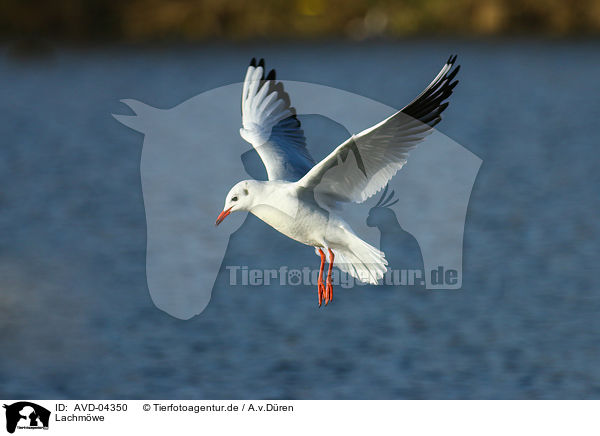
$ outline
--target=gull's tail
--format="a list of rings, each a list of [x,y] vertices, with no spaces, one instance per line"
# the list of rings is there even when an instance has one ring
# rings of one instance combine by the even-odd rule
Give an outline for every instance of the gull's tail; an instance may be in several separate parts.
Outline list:
[[[361,239],[353,233],[348,231],[347,236],[348,246],[344,248],[336,248],[334,251],[335,256],[334,263],[340,270],[365,283],[376,284],[384,275],[387,270],[386,266],[388,263],[383,252],[377,249]]]

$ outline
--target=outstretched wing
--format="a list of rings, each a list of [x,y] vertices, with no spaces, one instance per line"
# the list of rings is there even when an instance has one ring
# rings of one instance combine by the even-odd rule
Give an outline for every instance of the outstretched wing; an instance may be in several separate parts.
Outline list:
[[[269,180],[281,180],[296,181],[306,174],[315,164],[306,147],[306,139],[300,123],[296,116],[295,110],[291,105],[289,96],[285,91],[282,83],[276,81],[276,75],[275,70],[271,70],[265,78],[265,68],[263,58],[258,62],[253,58],[248,68],[243,86],[242,97],[242,122],[243,126],[240,130],[241,136],[255,148],[262,160],[266,168]]]
[[[424,139],[441,119],[441,114],[449,104],[445,101],[452,93],[458,81],[454,79],[459,70],[459,66],[453,67],[457,56],[451,56],[431,84],[413,101],[403,109],[376,125],[348,139],[314,167],[297,184],[314,190],[321,200],[327,203],[338,201],[361,203],[385,186],[388,182],[406,163],[410,150]]]

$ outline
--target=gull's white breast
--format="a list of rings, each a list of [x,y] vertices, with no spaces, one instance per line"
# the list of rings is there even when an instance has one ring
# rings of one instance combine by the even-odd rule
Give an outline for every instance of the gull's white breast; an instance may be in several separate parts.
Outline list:
[[[267,187],[251,210],[254,215],[272,227],[290,238],[307,245],[314,246],[325,246],[324,236],[327,228],[329,217],[327,212],[313,203],[298,198],[298,192],[294,183],[279,182],[266,182]]]

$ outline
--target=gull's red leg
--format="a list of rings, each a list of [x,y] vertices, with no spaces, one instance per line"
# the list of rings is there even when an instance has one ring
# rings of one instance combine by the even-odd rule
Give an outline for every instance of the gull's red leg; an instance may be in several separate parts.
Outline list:
[[[326,290],[325,286],[323,282],[323,275],[325,260],[325,254],[319,247],[319,252],[321,259],[320,269],[318,279],[318,299],[319,307],[321,306],[323,297],[325,296],[325,290]]]
[[[333,295],[333,289],[331,275],[332,275],[332,271],[334,260],[334,253],[328,247],[329,256],[330,256],[329,260],[328,275],[327,274],[326,291],[325,303],[327,306],[328,302],[332,301]]]

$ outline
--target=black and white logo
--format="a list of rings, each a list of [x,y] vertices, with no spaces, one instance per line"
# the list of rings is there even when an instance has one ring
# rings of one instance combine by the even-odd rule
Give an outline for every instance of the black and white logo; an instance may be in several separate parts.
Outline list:
[[[43,407],[31,402],[22,401],[7,405],[2,405],[6,410],[6,430],[10,433],[14,433],[16,429],[48,429],[50,415],[50,411]]]

